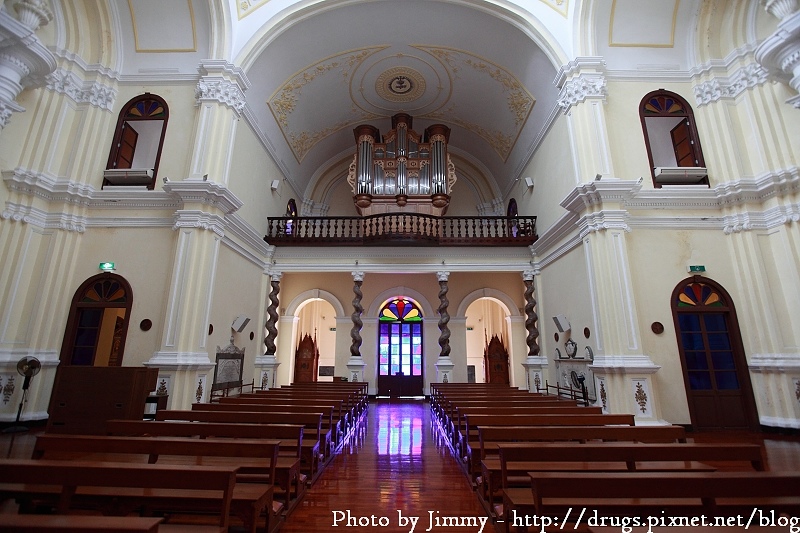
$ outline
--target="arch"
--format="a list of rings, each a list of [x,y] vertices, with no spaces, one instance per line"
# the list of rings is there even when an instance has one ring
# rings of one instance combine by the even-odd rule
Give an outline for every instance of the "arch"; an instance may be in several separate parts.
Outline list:
[[[321,289],[312,289],[303,292],[294,297],[286,307],[285,316],[296,316],[300,308],[304,305],[307,300],[314,299],[321,299],[327,302],[334,308],[337,318],[344,318],[349,316],[345,311],[343,306],[336,296],[329,292]]]
[[[91,277],[84,281],[76,291],[72,299],[60,355],[61,365],[110,366],[121,366],[133,300],[132,290],[128,282],[121,276],[110,273],[103,273]]]
[[[350,4],[348,0],[329,1],[322,5],[315,3],[297,2],[283,11],[277,13],[269,20],[263,22],[249,40],[238,50],[234,51],[236,57],[234,63],[240,65],[245,72],[249,70],[273,40],[279,35],[298,22],[318,15],[324,12]],[[490,14],[517,28],[524,34],[529,37],[534,45],[541,49],[556,71],[569,60],[562,44],[548,28],[546,24],[529,11],[519,6],[511,4],[499,5],[487,0],[478,0],[471,6],[475,10]],[[543,3],[541,7],[546,10],[550,8]]]
[[[435,316],[435,310],[425,296],[413,289],[402,286],[396,286],[382,292],[374,298],[370,305],[362,316],[372,318],[377,318],[383,305],[392,298],[400,296],[405,296],[416,302],[422,310],[423,317],[430,317]]]
[[[507,316],[522,316],[513,299],[503,292],[492,288],[483,288],[472,292],[464,297],[457,308],[456,317],[465,317],[467,309],[471,304],[477,300],[484,298],[489,298],[495,300],[504,310]]]
[[[154,189],[169,117],[169,109],[164,99],[157,95],[146,92],[129,100],[122,108],[119,114],[103,181],[103,187],[111,185],[146,185],[149,190]]]
[[[688,405],[693,427],[700,429],[758,429],[758,422],[755,400],[733,300],[724,288],[713,280],[700,276],[693,276],[680,282],[673,291],[670,303],[672,310]]]
[[[692,108],[684,98],[672,92],[660,89],[646,94],[640,103],[639,112],[654,187],[659,188],[663,185],[680,184],[709,184],[705,170],[705,164]],[[655,170],[666,168],[677,171],[673,173],[659,173]],[[696,168],[702,168],[704,172],[697,172]],[[680,169],[685,169],[681,174]]]

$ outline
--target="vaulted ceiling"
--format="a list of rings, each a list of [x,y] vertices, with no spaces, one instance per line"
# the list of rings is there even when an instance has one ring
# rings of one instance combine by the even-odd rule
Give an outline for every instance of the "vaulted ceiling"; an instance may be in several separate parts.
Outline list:
[[[386,133],[392,115],[400,111],[414,116],[414,130],[421,131],[432,123],[443,123],[451,128],[450,147],[453,154],[480,169],[497,196],[502,198],[520,175],[556,114],[559,88],[553,83],[560,67],[579,55],[604,55],[608,68],[617,71],[686,70],[691,67],[691,38],[700,0],[533,0],[499,3],[443,0],[306,1],[278,0],[174,0],[165,18],[157,0],[115,0],[123,39],[123,79],[139,80],[150,77],[192,79],[201,60],[219,55],[243,69],[251,85],[246,94],[249,114],[286,177],[300,194],[312,187],[313,176],[352,157],[354,146],[353,127],[368,122]]]

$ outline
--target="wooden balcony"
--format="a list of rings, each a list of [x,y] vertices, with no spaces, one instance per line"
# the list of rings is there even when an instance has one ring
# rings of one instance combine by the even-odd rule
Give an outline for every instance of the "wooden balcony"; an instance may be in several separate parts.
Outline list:
[[[269,244],[279,246],[522,246],[527,246],[536,241],[536,217],[442,217],[412,213],[388,213],[358,217],[292,217],[268,218],[268,232],[263,239]]]

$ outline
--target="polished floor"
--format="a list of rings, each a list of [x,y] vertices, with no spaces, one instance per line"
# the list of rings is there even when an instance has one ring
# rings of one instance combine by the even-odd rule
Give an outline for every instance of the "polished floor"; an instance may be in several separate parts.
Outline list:
[[[479,532],[487,516],[475,493],[431,421],[429,404],[420,400],[403,402],[372,401],[361,433],[353,436],[341,451],[329,464],[321,476],[282,527],[282,533],[369,533],[373,532],[438,533]],[[800,471],[800,437],[751,432],[690,433],[691,439],[698,442],[753,442],[763,445],[768,470]],[[30,457],[37,431],[0,435],[0,453],[6,457]],[[491,522],[486,520],[483,532],[494,531]],[[717,464],[720,470],[728,469],[727,465]]]
[[[337,532],[406,532],[445,531],[455,533],[480,531],[481,520],[485,522],[484,532],[493,531],[492,526],[459,466],[451,456],[447,447],[438,444],[439,434],[431,425],[429,405],[421,401],[394,403],[377,401],[370,405],[364,431],[334,459],[281,529],[282,533]],[[465,527],[443,527],[444,523],[469,524]],[[459,517],[455,522],[449,517]]]

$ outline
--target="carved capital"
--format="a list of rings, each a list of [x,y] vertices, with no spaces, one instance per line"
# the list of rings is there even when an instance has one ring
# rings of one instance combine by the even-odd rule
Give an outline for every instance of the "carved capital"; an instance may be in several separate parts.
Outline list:
[[[532,281],[537,273],[536,270],[532,269],[527,269],[522,272],[522,277],[524,281]]]
[[[358,282],[363,282],[365,274],[363,271],[352,271],[351,274],[353,278],[353,281]]]
[[[447,282],[449,277],[450,273],[449,271],[439,271],[436,273],[437,279],[440,282]]]

